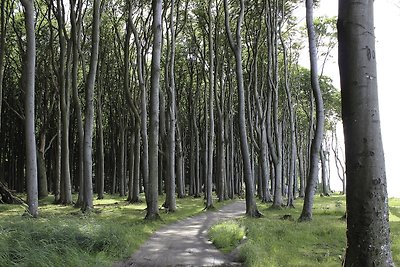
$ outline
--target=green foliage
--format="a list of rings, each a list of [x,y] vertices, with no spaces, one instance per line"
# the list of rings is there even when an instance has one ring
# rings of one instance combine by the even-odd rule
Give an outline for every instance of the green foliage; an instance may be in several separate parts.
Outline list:
[[[20,205],[0,205],[0,266],[110,266],[115,262],[129,256],[136,249],[156,230],[164,225],[200,212],[203,208],[203,203],[198,199],[186,198],[177,200],[177,213],[160,213],[162,221],[148,223],[143,220],[145,213],[145,204],[139,204],[129,205],[123,198],[106,195],[104,200],[95,200],[95,211],[89,216],[85,215],[71,206],[62,206],[50,204],[54,197],[43,199],[40,206],[40,218],[34,219],[27,216],[21,216],[23,209]],[[222,204],[216,202],[217,206]],[[160,204],[164,200],[160,199]]]
[[[345,253],[346,241],[346,221],[340,218],[345,214],[345,196],[334,195],[330,197],[316,197],[315,200],[313,221],[309,223],[298,223],[296,219],[300,216],[301,209],[289,209],[277,210],[269,209],[265,205],[260,207],[260,211],[266,216],[260,219],[242,218],[237,223],[245,226],[248,231],[247,233],[248,241],[241,247],[240,254],[247,266],[340,266]],[[395,265],[400,265],[400,200],[391,199],[389,203],[391,212],[391,223],[392,247],[394,258]],[[291,215],[292,220],[283,220],[284,215]],[[301,201],[298,201],[298,207],[302,205]]]
[[[240,242],[244,238],[245,234],[245,228],[241,226],[235,221],[227,221],[214,225],[209,231],[209,235],[210,239],[216,247],[220,249],[225,252],[231,252]]]

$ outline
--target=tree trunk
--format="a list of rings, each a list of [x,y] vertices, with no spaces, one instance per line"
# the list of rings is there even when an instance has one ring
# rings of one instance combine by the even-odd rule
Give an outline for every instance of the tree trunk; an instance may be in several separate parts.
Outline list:
[[[84,148],[83,152],[84,160],[84,193],[83,204],[81,208],[82,212],[90,212],[93,208],[93,195],[92,172],[92,147],[94,116],[94,90],[96,74],[98,62],[99,47],[100,19],[100,0],[94,0],[93,7],[92,43],[89,72],[87,77],[85,86],[86,98],[85,124],[84,125]]]
[[[166,195],[166,208],[168,212],[176,212],[176,196],[175,192],[176,184],[175,186],[176,178],[176,138],[176,99],[175,76],[175,47],[176,49],[175,40],[176,39],[175,32],[174,12],[175,6],[175,1],[173,0],[170,3],[170,27],[171,41],[170,45],[171,49],[169,63],[170,63],[169,70],[169,90],[170,96],[169,119],[168,150],[168,174],[166,178],[167,182]]]
[[[79,36],[80,30],[80,25],[81,17],[80,12],[77,20],[75,11],[76,1],[74,0],[70,0],[70,4],[72,8],[70,8],[71,31],[72,49],[72,83],[71,81],[73,95],[73,99],[75,108],[77,123],[77,128],[78,134],[77,138],[78,146],[78,174],[79,188],[78,199],[75,207],[79,207],[82,205],[83,197],[84,180],[83,179],[83,144],[84,134],[81,101],[79,97],[78,88],[78,74],[79,60],[80,40]],[[81,9],[81,4],[77,6]]]
[[[58,101],[57,110],[57,138],[55,156],[55,172],[54,176],[53,185],[54,203],[59,205],[61,198],[60,193],[61,171],[61,164],[62,156],[61,158],[62,148],[62,139],[61,135],[62,127],[61,118],[60,101]]]
[[[318,79],[317,55],[315,31],[313,23],[313,0],[306,0],[306,18],[309,44],[309,48],[311,72],[311,84],[316,106],[316,128],[314,133],[314,137],[312,141],[310,155],[310,166],[307,181],[303,209],[299,219],[299,221],[307,221],[312,220],[312,212],[315,190],[316,185],[318,181],[318,172],[319,154],[323,138],[324,124],[324,110],[323,101]]]
[[[384,154],[381,136],[375,53],[375,41],[373,15],[373,1],[340,0],[339,5],[338,30],[339,52],[339,64],[341,81],[342,107],[346,157],[347,183],[347,246],[344,266],[394,266],[391,250],[387,188]]]
[[[69,103],[70,93],[66,87],[65,70],[65,65],[66,47],[64,34],[63,30],[65,21],[61,10],[62,9],[60,0],[57,0],[57,11],[56,15],[58,23],[58,28],[60,51],[60,60],[59,65],[58,84],[60,89],[60,93],[62,126],[62,148],[61,177],[61,204],[72,204],[72,191],[70,169],[70,161],[69,138],[69,129],[70,119],[69,121],[70,107]]]
[[[240,13],[237,20],[236,39],[236,43],[234,43],[229,24],[229,13],[227,0],[224,0],[225,22],[229,43],[235,56],[235,70],[237,81],[237,90],[239,102],[238,108],[241,150],[243,163],[244,179],[246,187],[246,215],[250,217],[260,217],[261,215],[257,208],[254,193],[254,184],[249,152],[246,123],[245,102],[244,84],[242,62],[242,52],[241,35],[240,31],[244,15],[244,0],[240,0]]]
[[[125,139],[125,126],[123,121],[121,124],[120,131],[119,150],[120,154],[119,161],[119,196],[125,196],[126,193],[125,188],[125,178],[126,173],[125,164],[125,150],[126,146]]]
[[[98,161],[98,177],[96,177],[97,185],[97,191],[98,199],[103,199],[104,197],[104,186],[105,180],[104,159],[105,155],[104,154],[104,144],[103,129],[102,98],[102,94],[101,92],[102,88],[99,88],[98,99],[98,110],[97,117],[98,137],[98,141],[97,139],[98,145],[97,157]]]
[[[205,209],[213,209],[212,189],[213,183],[213,171],[214,137],[214,104],[213,100],[214,90],[214,50],[213,37],[212,35],[213,31],[212,6],[212,1],[210,0],[208,2],[208,16],[209,20],[208,39],[209,53],[208,57],[209,71],[208,69],[209,77],[209,93],[208,97],[209,113],[209,124],[208,149],[208,153],[207,157],[208,161],[207,166],[207,172],[206,179],[207,183],[206,190],[206,205]]]
[[[330,194],[329,192],[328,175],[327,171],[328,172],[327,168],[328,166],[326,152],[325,152],[322,147],[320,151],[321,169],[322,173],[321,174],[322,190],[322,194],[325,196],[329,196]]]
[[[6,4],[6,0],[1,0],[0,7],[1,7],[0,20],[0,132],[1,130],[2,107],[3,91],[4,69],[5,64],[4,63],[4,62],[6,51],[5,51],[6,33],[8,21],[8,14],[6,18],[6,16],[9,6],[5,6]]]
[[[27,41],[25,61],[24,71],[25,97],[25,131],[26,153],[26,169],[27,191],[28,211],[32,217],[38,217],[38,192],[37,163],[35,133],[35,66],[36,52],[35,29],[35,23],[34,4],[32,0],[20,0],[25,9],[24,15],[25,17],[25,25],[27,36]]]
[[[162,31],[162,27],[161,23],[162,19],[162,0],[155,0],[152,2],[153,18],[153,22],[152,26],[153,34],[152,59],[151,64],[151,81],[150,102],[149,145],[149,177],[147,195],[146,194],[147,210],[146,219],[150,220],[159,219],[158,206],[158,171],[159,173],[158,165],[159,133],[159,102],[160,80],[160,67],[161,53]],[[145,125],[145,122],[141,123]]]

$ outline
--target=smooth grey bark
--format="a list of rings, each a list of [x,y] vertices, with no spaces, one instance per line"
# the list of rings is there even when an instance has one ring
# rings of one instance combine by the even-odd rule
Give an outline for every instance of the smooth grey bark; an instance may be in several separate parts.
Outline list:
[[[208,163],[207,163],[206,186],[206,203],[205,209],[212,209],[214,208],[212,196],[213,176],[213,165],[214,143],[214,100],[214,53],[213,32],[213,28],[212,1],[210,0],[208,2],[208,18],[209,22],[208,37],[208,62],[209,68],[208,72],[209,76],[208,88],[209,92],[208,98],[209,118],[208,151],[207,157]]]
[[[346,175],[345,166],[343,166],[342,159],[341,155],[339,155],[339,147],[338,140],[336,132],[336,127],[332,132],[332,147],[331,147],[334,154],[335,159],[335,163],[336,169],[338,176],[342,183],[342,194],[345,194],[346,190]]]
[[[289,85],[289,76],[288,78],[289,73],[288,66],[287,49],[282,36],[281,27],[279,29],[279,36],[281,41],[283,53],[284,69],[284,85],[285,89],[287,106],[289,114],[289,143],[290,141],[289,147],[288,158],[289,162],[288,171],[288,183],[287,198],[287,202],[286,207],[294,207],[294,194],[293,190],[294,186],[296,171],[296,161],[297,155],[296,138],[295,119],[295,115],[292,100],[291,89]]]
[[[324,196],[328,196],[330,195],[329,191],[330,191],[329,187],[328,178],[329,178],[328,173],[328,162],[327,153],[322,147],[320,151],[321,169],[321,175],[322,189],[322,193]]]
[[[100,27],[100,0],[94,0],[93,9],[93,15],[91,51],[89,72],[86,80],[85,89],[85,101],[86,105],[84,129],[84,148],[83,152],[84,160],[84,188],[83,203],[81,208],[82,212],[90,212],[93,208],[93,195],[92,172],[92,142],[93,136],[94,114],[94,89],[98,62]]]
[[[35,128],[35,70],[36,52],[35,29],[35,24],[34,5],[33,0],[20,0],[25,10],[24,14],[25,18],[25,27],[27,36],[27,40],[23,80],[25,87],[25,131],[26,153],[26,171],[27,193],[28,210],[30,215],[33,217],[37,217],[39,213],[38,206],[38,193],[37,160],[36,151]]]
[[[217,151],[217,177],[219,186],[218,189],[218,200],[221,201],[227,199],[227,184],[226,165],[227,167],[226,160],[226,153],[225,130],[225,116],[224,111],[225,100],[224,102],[225,94],[225,74],[221,73],[220,77],[220,81],[221,95],[218,101],[218,95],[215,96],[216,100],[216,104],[218,115],[218,122],[219,120],[218,128]]]
[[[170,42],[169,75],[169,89],[170,100],[169,113],[169,121],[168,144],[167,143],[168,150],[167,155],[168,161],[168,176],[164,179],[168,180],[166,183],[167,186],[166,191],[166,208],[168,212],[176,212],[176,196],[175,192],[176,184],[176,173],[175,169],[176,159],[176,118],[177,120],[176,111],[176,99],[175,76],[175,57],[176,43],[174,11],[175,7],[175,1],[173,0],[169,2],[171,3],[170,10],[170,36],[171,40]]]
[[[1,130],[1,121],[3,94],[3,82],[4,78],[5,56],[6,52],[5,48],[6,38],[6,33],[8,22],[9,14],[7,13],[9,8],[8,1],[6,6],[6,0],[1,0],[0,6],[1,10],[0,17],[0,132]]]
[[[141,202],[139,195],[140,191],[140,125],[137,121],[137,123],[135,123],[135,145],[134,166],[134,170],[132,198],[131,198],[130,202],[133,203]]]
[[[278,12],[272,8],[272,4],[269,0],[266,18],[266,24],[269,29],[267,33],[268,49],[267,53],[268,53],[267,78],[268,82],[267,103],[266,122],[272,127],[267,127],[267,138],[269,150],[273,164],[274,177],[271,182],[273,195],[273,201],[272,208],[281,208],[283,204],[282,189],[282,166],[283,162],[282,149],[282,134],[279,119],[279,88],[280,90],[279,73],[278,46],[278,30],[281,26],[278,20]]]
[[[235,56],[235,70],[237,82],[237,90],[239,103],[238,107],[240,139],[241,150],[243,165],[243,172],[246,189],[246,215],[250,217],[260,217],[261,215],[257,208],[254,193],[254,189],[253,172],[252,174],[247,134],[245,104],[244,81],[243,77],[242,56],[241,27],[244,15],[244,0],[240,0],[240,12],[237,20],[236,37],[236,43],[233,39],[229,21],[228,1],[224,0],[225,25],[230,46]]]
[[[84,135],[83,122],[81,102],[78,91],[78,72],[79,62],[80,40],[80,28],[82,16],[81,13],[82,2],[83,1],[79,0],[77,6],[79,11],[78,14],[78,18],[75,11],[76,7],[76,0],[70,0],[70,10],[71,30],[72,52],[72,75],[71,80],[72,90],[77,122],[77,128],[78,136],[77,140],[78,144],[78,174],[79,188],[78,199],[76,204],[77,208],[81,206],[83,199],[83,190],[84,186],[83,173],[83,143]]]
[[[311,146],[310,155],[310,165],[308,174],[303,207],[302,212],[298,221],[307,221],[312,220],[312,212],[315,190],[318,179],[318,172],[319,154],[321,147],[323,137],[324,125],[324,108],[321,90],[319,84],[318,78],[317,51],[315,40],[315,31],[313,21],[313,0],[306,0],[306,19],[308,36],[310,61],[311,85],[316,107],[316,125],[314,135]]]
[[[145,82],[144,77],[143,67],[142,46],[140,42],[139,35],[136,28],[133,24],[132,20],[130,18],[129,22],[131,26],[134,36],[135,43],[137,52],[136,54],[137,66],[137,72],[139,84],[139,88],[141,93],[141,107],[140,105],[141,112],[140,119],[141,127],[142,151],[142,156],[141,160],[142,166],[141,173],[142,173],[145,195],[147,195],[147,190],[149,186],[149,146],[148,139],[147,116],[147,91]],[[146,202],[148,205],[148,199],[146,196]]]
[[[185,197],[186,192],[185,187],[184,166],[184,153],[182,145],[182,134],[180,129],[179,124],[177,124],[176,131],[177,138],[176,139],[176,158],[177,156],[176,163],[176,172],[177,194],[178,198],[182,198]]]
[[[61,143],[62,143],[61,133],[62,127],[61,118],[60,101],[58,101],[57,108],[57,139],[56,143],[55,160],[55,171],[53,181],[53,186],[54,202],[55,204],[59,204],[61,199],[60,192],[61,170],[61,164],[62,156],[61,158],[62,147]]]
[[[347,205],[347,243],[346,254],[343,266],[394,266],[391,249],[387,187],[384,154],[381,135],[376,64],[373,6],[374,1],[363,0],[340,0],[338,22],[339,64],[341,83],[342,108],[345,144],[347,179],[346,201]]]
[[[119,196],[124,196],[126,195],[125,184],[126,175],[125,160],[125,151],[126,147],[125,138],[125,123],[123,118],[120,124],[119,133],[120,133],[119,144],[119,150],[120,154],[119,161]]]
[[[98,150],[96,151],[97,153],[98,175],[96,178],[97,184],[97,199],[103,199],[104,197],[105,174],[105,167],[104,160],[105,156],[104,149],[104,145],[103,122],[102,99],[102,90],[101,85],[98,91],[98,98],[97,102],[98,106],[97,111],[97,128],[98,128],[97,132],[98,134],[97,139],[98,147],[97,145]]]
[[[60,50],[60,54],[58,78],[58,84],[61,97],[60,98],[61,104],[62,132],[61,130],[62,138],[62,150],[61,157],[62,155],[61,168],[61,204],[72,204],[72,190],[70,168],[70,161],[69,138],[69,128],[70,122],[69,118],[70,110],[70,93],[66,85],[66,76],[65,78],[66,70],[66,62],[65,60],[67,51],[66,50],[66,43],[64,34],[65,22],[62,10],[62,4],[60,0],[57,0],[56,16],[58,24],[58,30]]]
[[[150,116],[149,127],[149,177],[147,195],[146,194],[147,210],[146,219],[150,220],[159,219],[158,206],[158,173],[159,171],[158,166],[159,134],[159,102],[160,80],[161,43],[162,41],[162,0],[153,0],[152,4],[153,16],[153,22],[152,26],[153,36],[152,57],[151,64],[151,81],[149,118]]]

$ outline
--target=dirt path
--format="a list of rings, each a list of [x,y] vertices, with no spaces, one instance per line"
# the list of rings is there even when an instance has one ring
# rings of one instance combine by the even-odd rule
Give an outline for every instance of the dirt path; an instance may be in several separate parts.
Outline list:
[[[239,263],[235,262],[237,259],[236,253],[228,254],[224,254],[217,250],[208,239],[207,232],[210,227],[217,222],[225,219],[243,216],[245,212],[245,201],[235,201],[237,202],[224,206],[220,210],[213,212],[205,212],[201,214],[178,222],[167,226],[154,233],[129,260],[115,265],[117,267],[124,267],[128,266],[135,267],[172,267],[177,266],[181,267],[186,266],[243,266]]]

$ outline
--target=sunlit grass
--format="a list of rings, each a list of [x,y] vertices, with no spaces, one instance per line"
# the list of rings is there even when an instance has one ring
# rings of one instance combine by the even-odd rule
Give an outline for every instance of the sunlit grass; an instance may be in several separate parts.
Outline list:
[[[51,196],[40,201],[40,216],[36,220],[24,215],[24,207],[19,205],[0,205],[0,266],[110,266],[114,263],[128,257],[156,230],[162,226],[183,218],[202,212],[204,207],[203,199],[186,198],[177,200],[177,211],[173,213],[166,213],[160,209],[161,221],[149,222],[143,220],[146,214],[146,203],[129,204],[124,200],[127,198],[107,195],[101,200],[94,200],[94,211],[89,215],[82,214],[79,209],[72,206],[52,205],[53,197]],[[164,198],[160,196],[159,205],[163,204]],[[218,208],[223,203],[214,203]]]
[[[330,197],[322,197],[316,196],[314,205],[313,216],[313,221],[306,223],[299,223],[297,220],[300,215],[303,202],[300,199],[296,200],[296,209],[285,209],[279,210],[273,209],[269,209],[269,205],[259,203],[258,206],[264,217],[259,219],[243,218],[236,220],[237,225],[245,226],[247,233],[247,240],[240,248],[240,255],[245,264],[250,267],[299,266],[341,266],[345,252],[346,244],[346,221],[341,218],[345,213],[345,197],[340,195],[334,195]],[[391,213],[390,220],[393,256],[396,266],[400,265],[400,199],[390,199],[389,203]],[[224,231],[221,227],[219,234],[224,235]],[[214,229],[220,229],[215,226]],[[221,241],[225,239],[220,237]]]
[[[227,221],[214,225],[209,231],[209,235],[210,239],[216,247],[220,249],[225,252],[231,252],[240,242],[244,238],[245,234],[245,229],[243,226],[239,225],[237,221]]]

